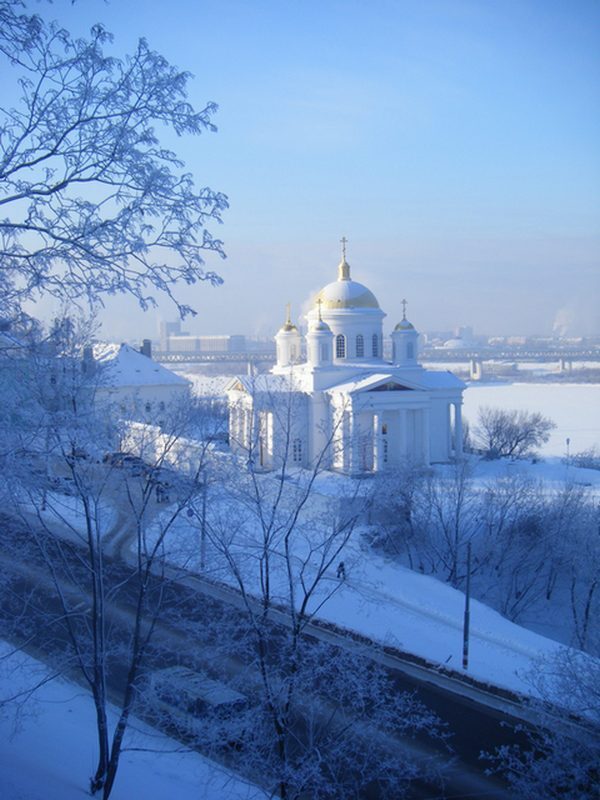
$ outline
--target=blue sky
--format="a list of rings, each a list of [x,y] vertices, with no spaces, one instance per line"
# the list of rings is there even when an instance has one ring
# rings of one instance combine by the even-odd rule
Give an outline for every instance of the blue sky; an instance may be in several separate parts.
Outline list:
[[[197,333],[274,333],[289,299],[297,316],[312,292],[335,277],[340,237],[345,234],[354,277],[370,285],[393,325],[400,316],[402,296],[409,300],[409,314],[419,329],[442,329],[465,323],[487,333],[550,332],[557,313],[572,318],[572,333],[599,333],[600,217],[600,2],[407,0],[271,2],[258,0],[207,2],[139,0],[88,0],[71,5],[59,0],[44,11],[82,34],[97,19],[115,33],[115,52],[130,51],[140,35],[174,63],[194,73],[189,95],[198,107],[209,99],[219,103],[218,133],[176,143],[198,183],[226,192],[232,205],[218,234],[225,240],[228,261],[209,263],[220,270],[227,283],[217,290],[203,285],[185,293],[200,313],[186,327]],[[144,316],[123,299],[109,304],[104,328],[119,337],[153,334],[157,316],[172,317],[169,305]]]

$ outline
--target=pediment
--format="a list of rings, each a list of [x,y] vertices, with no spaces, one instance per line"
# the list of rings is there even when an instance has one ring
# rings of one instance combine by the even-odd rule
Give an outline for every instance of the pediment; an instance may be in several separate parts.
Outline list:
[[[413,389],[399,383],[395,381],[388,381],[368,390],[370,392],[398,391],[413,391]]]

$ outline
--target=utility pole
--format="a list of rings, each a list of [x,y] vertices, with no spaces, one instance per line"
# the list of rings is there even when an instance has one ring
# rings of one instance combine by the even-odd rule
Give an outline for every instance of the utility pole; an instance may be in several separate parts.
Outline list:
[[[201,572],[204,572],[206,564],[206,505],[207,483],[207,475],[205,470],[203,478],[204,477],[202,488],[202,501],[201,524],[201,537],[200,560],[200,566]]]
[[[464,670],[468,670],[469,646],[470,605],[470,589],[471,567],[471,541],[467,545],[467,574],[466,583],[465,604],[464,617],[463,640],[463,656],[462,665]]]

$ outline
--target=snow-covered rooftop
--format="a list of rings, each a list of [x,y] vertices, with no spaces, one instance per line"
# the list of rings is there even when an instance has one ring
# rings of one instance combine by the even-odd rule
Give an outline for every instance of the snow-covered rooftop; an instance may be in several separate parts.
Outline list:
[[[226,391],[240,390],[245,391],[251,394],[260,393],[286,393],[302,391],[302,389],[298,382],[292,376],[286,375],[261,374],[254,376],[239,376],[231,379],[231,382],[225,387]]]
[[[116,387],[118,386],[177,385],[185,386],[190,385],[188,381],[124,343],[120,345],[110,343],[95,345],[93,350],[95,362],[103,368],[101,382],[105,385]]]
[[[446,388],[458,388],[463,387],[464,383],[450,372],[431,372],[427,370],[418,369],[409,371],[405,370],[399,371],[392,370],[388,372],[377,372],[342,383],[332,385],[327,391],[332,392],[355,393],[368,390],[386,382],[393,383],[411,389],[424,390]]]

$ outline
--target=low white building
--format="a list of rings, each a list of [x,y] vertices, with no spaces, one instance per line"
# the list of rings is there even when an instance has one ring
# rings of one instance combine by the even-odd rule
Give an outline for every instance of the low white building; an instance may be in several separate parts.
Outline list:
[[[383,320],[385,316],[371,290],[352,279],[344,250],[336,281],[326,285],[316,296],[307,315],[308,330],[304,339],[289,317],[276,335],[277,363],[270,374],[235,378],[228,385],[231,448],[266,469],[277,468],[283,462],[304,466],[322,465],[351,475],[377,471],[408,461],[423,465],[454,460],[462,455],[461,405],[464,383],[451,373],[426,370],[418,361],[418,334],[404,313],[392,333],[393,360],[383,359]]]
[[[169,412],[181,406],[189,396],[190,382],[153,360],[150,355],[143,354],[126,344],[96,344],[93,349],[93,353],[87,352],[84,356],[84,367],[94,371],[97,376],[95,383],[95,402],[113,406],[117,412],[127,418],[149,423],[161,425],[168,419]]]

